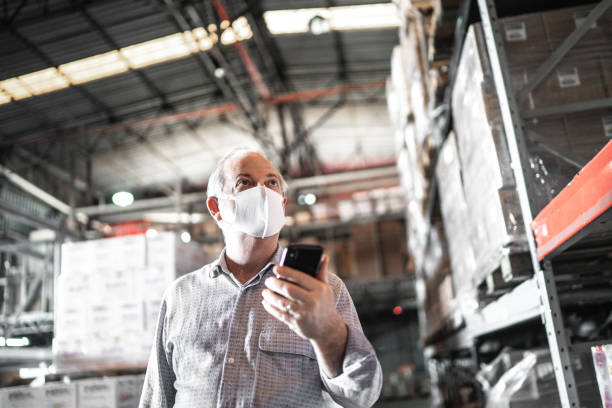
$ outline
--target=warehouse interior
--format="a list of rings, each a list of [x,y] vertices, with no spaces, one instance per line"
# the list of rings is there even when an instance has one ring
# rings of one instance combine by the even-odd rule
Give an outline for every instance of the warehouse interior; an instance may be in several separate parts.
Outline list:
[[[604,407],[612,405],[612,66],[612,1],[377,0],[2,0],[0,12],[0,408],[137,408],[164,291],[176,279],[216,259],[224,246],[223,235],[206,207],[207,180],[222,156],[240,146],[263,151],[288,182],[285,222],[279,242],[321,245],[330,259],[329,269],[343,280],[383,370],[383,385],[376,407]]]

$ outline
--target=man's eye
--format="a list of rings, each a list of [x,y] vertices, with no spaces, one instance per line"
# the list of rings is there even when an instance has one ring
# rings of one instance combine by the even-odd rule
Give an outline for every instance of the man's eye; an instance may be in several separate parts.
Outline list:
[[[245,186],[249,184],[249,181],[245,179],[240,179],[242,180],[238,180],[237,185]]]
[[[270,184],[274,186],[277,186],[278,184],[279,183],[275,180],[270,180],[269,183]]]

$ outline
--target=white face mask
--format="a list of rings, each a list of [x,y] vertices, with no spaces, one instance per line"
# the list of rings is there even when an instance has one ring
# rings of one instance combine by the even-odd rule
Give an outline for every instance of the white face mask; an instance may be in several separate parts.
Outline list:
[[[219,208],[222,218],[220,225],[222,228],[229,227],[255,237],[264,238],[277,234],[283,228],[285,221],[283,202],[283,196],[272,190],[263,186],[258,186],[239,192],[233,195],[220,194],[219,198],[235,201],[234,207],[230,203],[219,201]]]

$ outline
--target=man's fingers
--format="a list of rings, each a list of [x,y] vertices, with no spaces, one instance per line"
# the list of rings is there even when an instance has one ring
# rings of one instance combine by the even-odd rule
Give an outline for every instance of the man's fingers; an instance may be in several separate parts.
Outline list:
[[[307,290],[312,290],[316,288],[318,284],[317,279],[305,273],[286,266],[280,266],[278,265],[274,267],[274,272],[276,276],[280,278],[296,284]]]
[[[264,299],[261,303],[266,311],[274,317],[288,325],[290,327],[295,327],[295,321],[293,317],[289,314],[284,312],[280,309],[271,304]]]
[[[286,298],[268,289],[264,289],[262,293],[263,298],[270,304],[283,311],[286,311],[297,306],[297,304]]]
[[[295,283],[288,282],[284,280],[272,277],[268,277],[264,282],[265,286],[271,290],[291,300],[295,301],[299,303],[306,303],[309,299],[309,295],[308,291],[299,286]]]

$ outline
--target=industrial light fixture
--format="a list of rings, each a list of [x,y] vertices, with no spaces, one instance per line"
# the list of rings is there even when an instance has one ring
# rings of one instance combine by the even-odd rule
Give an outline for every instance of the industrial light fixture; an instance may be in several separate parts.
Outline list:
[[[0,337],[0,346],[5,347],[3,346],[12,347],[26,347],[30,345],[30,341],[27,337],[15,338],[8,338]]]
[[[232,22],[226,21],[222,22],[220,37],[217,31],[217,26],[209,25],[207,30],[203,27],[199,27],[183,32],[173,34],[108,52],[66,63],[56,67],[51,67],[38,71],[0,81],[0,104],[8,103],[12,100],[18,100],[46,93],[122,73],[132,69],[137,69],[181,58],[203,51],[208,51],[221,39],[222,44],[229,45],[252,38],[253,32],[245,16],[238,18]]]
[[[154,238],[158,236],[158,232],[157,230],[153,228],[150,228],[145,232],[145,236],[148,238]]]
[[[219,67],[214,70],[214,76],[219,79],[223,78],[225,75],[225,71],[223,68]]]
[[[304,200],[305,204],[310,206],[314,205],[317,201],[317,197],[315,194],[311,193],[307,193],[304,198]]]
[[[191,240],[191,234],[187,231],[182,231],[180,235],[181,241],[185,243],[189,243]]]
[[[301,205],[307,205],[311,206],[317,203],[317,196],[313,193],[307,193],[305,194],[300,194],[297,199],[298,204]]]
[[[127,207],[131,205],[134,201],[134,197],[132,193],[125,191],[121,191],[114,193],[112,197],[112,202],[116,205],[120,207]]]
[[[316,15],[309,21],[309,28],[313,35],[318,35],[330,32],[331,28],[329,21],[323,17],[319,16],[320,15]]]
[[[330,30],[363,30],[395,27],[399,26],[399,19],[396,6],[391,3],[378,3],[361,5],[320,8],[277,10],[272,10],[264,12],[263,16],[270,33],[277,35],[282,34],[305,33],[312,31],[313,18],[318,24],[322,22],[319,19],[328,21]]]
[[[225,45],[227,45],[232,44],[236,42],[237,36],[233,29],[231,27],[223,31],[221,35],[221,43]]]

